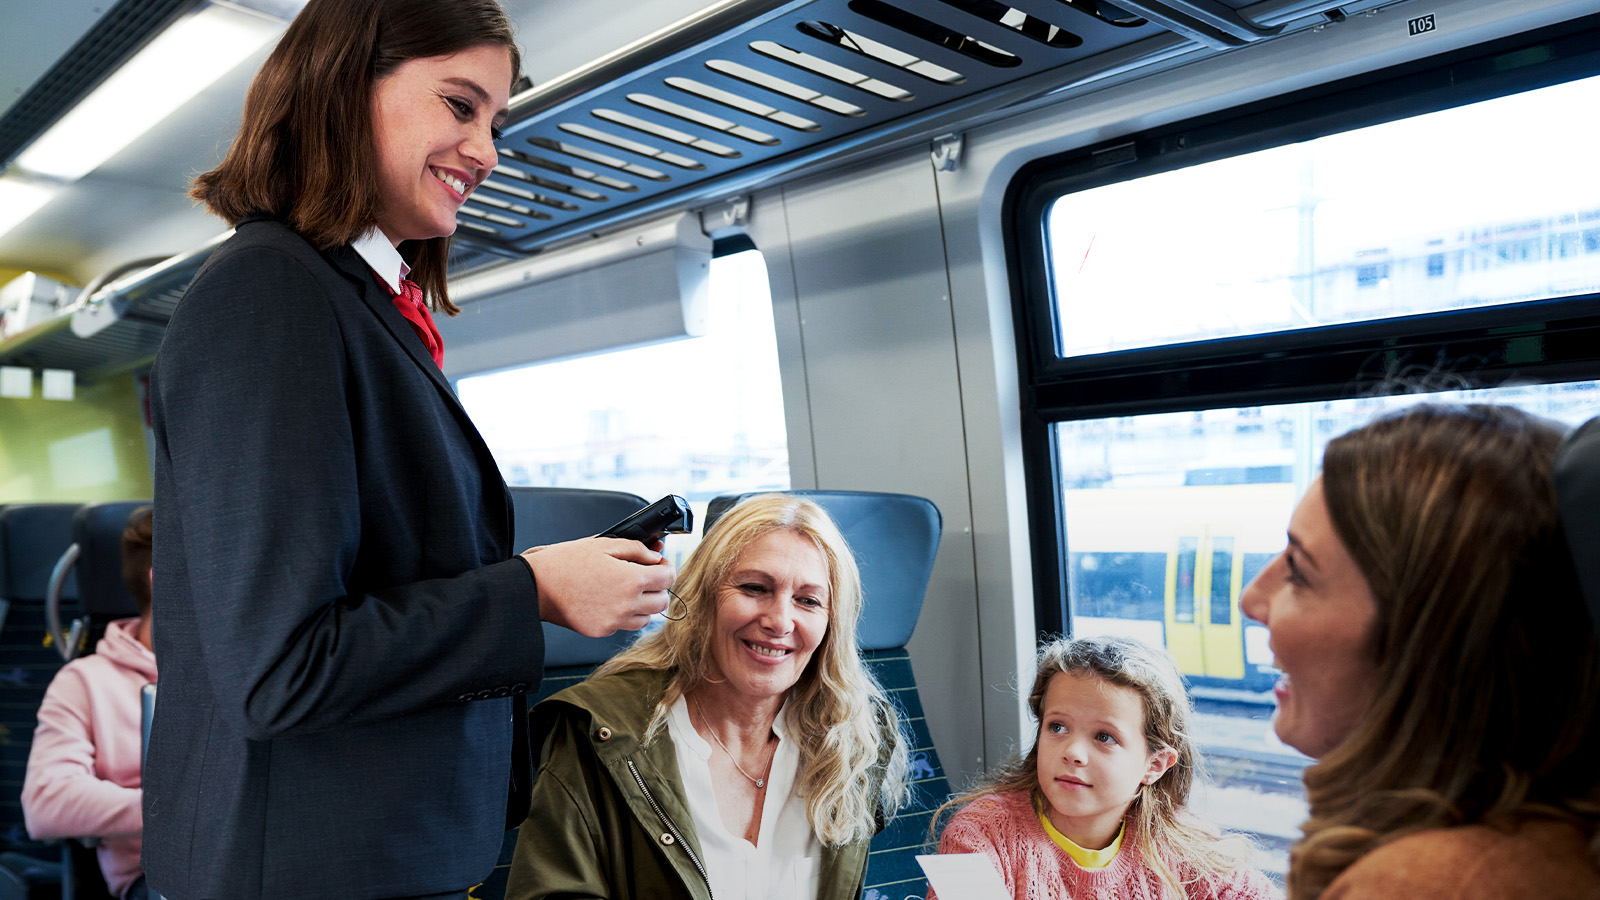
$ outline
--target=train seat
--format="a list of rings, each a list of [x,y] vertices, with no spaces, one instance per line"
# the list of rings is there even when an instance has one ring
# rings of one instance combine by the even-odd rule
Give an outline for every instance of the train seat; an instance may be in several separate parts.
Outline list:
[[[53,566],[72,539],[71,522],[79,504],[65,503],[0,505],[0,660],[0,733],[8,737],[0,745],[0,783],[8,786],[0,797],[0,900],[36,896],[59,890],[60,870],[56,850],[27,838],[20,803],[20,794],[38,708],[49,682],[62,663],[58,654],[46,645],[45,600]],[[77,601],[77,578],[69,575],[62,587],[61,596]]]
[[[519,549],[595,535],[646,505],[646,499],[627,492],[561,488],[511,487],[514,510],[514,546]],[[632,640],[633,632],[619,632],[607,638],[589,638],[559,626],[543,623],[545,667],[539,688],[526,697],[530,706],[566,687],[583,681],[594,669]],[[498,900],[503,897],[518,830],[513,828],[506,833],[498,863],[489,878],[471,893],[474,900]]]
[[[62,554],[57,565],[77,574],[81,615],[68,627],[61,625],[62,597],[53,591],[46,599],[46,615],[54,644],[65,659],[70,660],[93,650],[107,623],[113,620],[138,615],[137,603],[124,584],[122,576],[122,535],[133,512],[141,507],[150,505],[150,500],[128,500],[86,504],[79,508],[72,519],[72,543]]]
[[[1592,623],[1600,634],[1600,556],[1594,552],[1600,545],[1600,416],[1589,420],[1568,435],[1557,452],[1555,474],[1558,500],[1565,533],[1588,605]]]
[[[91,653],[109,621],[138,615],[138,606],[122,578],[122,535],[134,510],[151,503],[147,499],[86,504],[76,509],[71,522],[72,543],[61,554],[55,569],[77,579],[77,616],[68,628],[61,625],[65,590],[50,590],[46,598],[46,622],[51,632],[52,644],[65,661]],[[88,836],[62,843],[62,900],[111,900],[93,848],[98,838]]]
[[[857,638],[864,659],[886,692],[898,703],[912,737],[911,774],[915,790],[911,801],[871,843],[863,900],[898,900],[926,895],[927,883],[914,857],[924,851],[931,815],[949,795],[949,785],[929,734],[907,646],[919,616],[939,544],[943,521],[936,506],[925,498],[900,494],[850,491],[800,490],[784,492],[814,500],[835,520],[854,554],[861,572],[864,600]],[[709,506],[704,529],[709,532],[719,517],[739,501],[757,493],[716,497]]]

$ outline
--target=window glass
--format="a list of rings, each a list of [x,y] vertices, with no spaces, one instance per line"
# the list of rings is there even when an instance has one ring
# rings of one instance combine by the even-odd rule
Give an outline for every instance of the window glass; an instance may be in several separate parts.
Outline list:
[[[1508,403],[1575,426],[1600,410],[1600,381],[1468,392],[1227,409],[1066,422],[1056,425],[1064,490],[1072,628],[1075,634],[1124,633],[1167,647],[1188,679],[1199,716],[1194,728],[1214,781],[1196,796],[1200,812],[1230,829],[1252,832],[1266,852],[1261,865],[1281,877],[1287,865],[1286,851],[1307,813],[1299,774],[1309,760],[1278,742],[1269,725],[1275,704],[1270,690],[1277,678],[1264,627],[1242,616],[1237,606],[1241,590],[1282,547],[1292,506],[1314,475],[1327,441],[1390,409],[1428,400]],[[1211,606],[1196,616],[1199,601]],[[1231,576],[1237,558],[1241,578]]]
[[[1210,588],[1208,600],[1211,625],[1228,626],[1233,620],[1230,600],[1236,593],[1237,589],[1233,580],[1234,540],[1231,536],[1212,539],[1211,546]]]
[[[1600,78],[1591,78],[1065,195],[1050,206],[1046,221],[1059,350],[1062,357],[1600,291],[1600,179],[1575,176],[1593,171],[1592,117],[1577,111],[1600,108]]]
[[[697,541],[708,502],[717,495],[789,488],[788,456],[772,309],[765,266],[760,253],[752,249],[712,260],[706,334],[698,337],[460,379],[458,394],[492,450],[508,484],[630,491],[652,501],[670,492],[687,497],[695,508],[696,535],[670,538],[667,551],[679,564]]]

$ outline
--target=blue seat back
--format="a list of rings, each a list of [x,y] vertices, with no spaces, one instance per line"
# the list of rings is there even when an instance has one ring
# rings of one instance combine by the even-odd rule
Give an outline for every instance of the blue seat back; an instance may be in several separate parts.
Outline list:
[[[846,491],[800,490],[783,492],[812,500],[824,509],[840,528],[860,568],[864,598],[857,638],[865,663],[902,712],[911,740],[912,800],[871,843],[863,900],[899,900],[925,897],[928,884],[914,857],[924,851],[932,814],[949,795],[949,785],[931,739],[906,646],[916,625],[933,568],[943,525],[937,506],[925,498],[901,494]],[[718,519],[736,504],[756,493],[717,497],[708,507],[705,529],[709,534]]]
[[[512,487],[511,491],[514,507],[514,546],[522,549],[595,535],[646,505],[644,498],[627,492],[562,488]],[[545,680],[541,685],[540,697],[554,692],[542,686],[550,682],[552,671],[586,666],[590,669],[611,656],[632,638],[632,632],[620,632],[608,638],[589,638],[559,626],[544,623],[545,659]]]
[[[595,535],[644,506],[648,501],[632,493],[578,489],[530,487],[511,487],[514,510],[514,546],[521,549]],[[531,705],[566,687],[582,681],[599,665],[632,640],[634,632],[619,632],[607,638],[589,638],[562,627],[544,623],[545,668],[540,686],[526,698]],[[518,830],[507,831],[499,859],[490,877],[471,894],[480,900],[499,900],[503,897]]]
[[[45,646],[46,624],[43,600],[52,570],[72,540],[72,518],[79,505],[69,503],[11,504],[0,508],[0,606],[6,609],[0,620],[0,730],[7,738],[0,742],[0,830],[0,851],[19,849],[49,853],[26,836],[20,802],[20,794],[38,708],[46,688],[63,661],[54,648]],[[78,593],[76,577],[67,577],[62,596],[76,603]]]
[[[122,536],[133,513],[141,507],[152,505],[150,500],[131,500],[87,504],[78,509],[72,521],[73,540],[81,550],[76,566],[81,601],[85,613],[103,626],[105,621],[139,615],[137,603],[124,582],[122,571]]]

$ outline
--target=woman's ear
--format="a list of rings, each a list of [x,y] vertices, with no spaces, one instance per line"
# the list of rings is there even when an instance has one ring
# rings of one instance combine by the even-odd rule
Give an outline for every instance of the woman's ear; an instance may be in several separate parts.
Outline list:
[[[1162,748],[1152,753],[1142,783],[1148,785],[1152,785],[1156,782],[1176,763],[1178,755],[1174,748],[1163,746]]]

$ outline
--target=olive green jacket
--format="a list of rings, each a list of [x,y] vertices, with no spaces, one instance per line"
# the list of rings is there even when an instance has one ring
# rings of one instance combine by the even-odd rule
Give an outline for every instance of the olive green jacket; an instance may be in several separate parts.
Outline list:
[[[593,679],[559,692],[536,706],[530,716],[531,745],[541,749],[530,814],[520,830],[508,881],[506,900],[597,898],[625,900],[713,900],[688,805],[680,780],[674,745],[663,729],[647,747],[642,744],[644,732],[669,683],[668,672],[636,670]],[[869,842],[861,841],[838,848],[823,846],[818,900],[856,900],[862,894]]]

